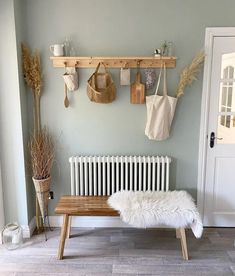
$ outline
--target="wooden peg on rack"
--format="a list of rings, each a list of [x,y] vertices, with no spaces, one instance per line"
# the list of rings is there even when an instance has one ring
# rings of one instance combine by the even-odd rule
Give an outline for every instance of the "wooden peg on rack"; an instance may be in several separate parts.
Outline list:
[[[137,60],[137,72],[140,72],[140,64],[142,60]]]

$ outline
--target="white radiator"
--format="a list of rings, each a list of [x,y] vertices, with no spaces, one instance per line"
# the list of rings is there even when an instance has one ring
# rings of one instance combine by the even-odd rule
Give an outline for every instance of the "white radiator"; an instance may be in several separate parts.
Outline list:
[[[74,156],[69,158],[71,174],[71,195],[78,195],[93,196],[110,195],[121,190],[125,190],[144,191],[148,190],[159,191],[168,191],[169,187],[169,169],[171,158],[166,156],[165,157],[161,156]]]

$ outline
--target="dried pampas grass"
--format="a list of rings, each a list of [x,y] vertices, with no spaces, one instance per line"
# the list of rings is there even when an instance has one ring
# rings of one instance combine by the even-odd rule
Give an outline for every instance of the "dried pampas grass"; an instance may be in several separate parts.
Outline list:
[[[31,53],[30,49],[25,45],[23,44],[21,45],[22,49],[22,62],[24,78],[27,84],[32,90],[35,94],[36,92],[39,97],[41,93],[42,83],[42,78],[40,60],[39,52],[36,49],[31,55]]]
[[[38,180],[44,179],[48,178],[51,174],[51,172],[55,157],[55,150],[52,138],[47,129],[43,128],[40,132],[40,133],[32,135],[29,142],[29,149],[31,157],[31,163],[33,175],[34,178]]]
[[[39,52],[36,49],[32,54],[30,50],[26,45],[22,44],[21,46],[22,52],[22,60],[23,74],[26,84],[31,88],[33,95],[33,106],[34,128],[34,135],[40,133],[41,129],[41,123],[40,106],[40,102],[42,87],[42,77]]]
[[[205,55],[204,51],[201,51],[195,56],[190,65],[186,66],[183,70],[180,76],[180,80],[176,91],[176,97],[178,98],[184,95],[184,89],[189,85],[195,80],[197,79],[197,76],[200,71],[202,65],[204,61]]]

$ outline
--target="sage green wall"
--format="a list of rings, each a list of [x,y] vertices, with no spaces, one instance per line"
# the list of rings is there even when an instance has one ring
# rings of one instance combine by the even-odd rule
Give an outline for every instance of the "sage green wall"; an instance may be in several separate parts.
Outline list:
[[[70,95],[71,107],[66,110],[63,105],[64,97],[62,75],[64,70],[53,68],[50,59],[49,45],[63,42],[66,36],[70,36],[80,56],[125,56],[140,55],[151,56],[154,49],[160,45],[164,40],[173,41],[176,49],[175,53],[178,58],[176,68],[168,71],[168,90],[170,95],[174,95],[181,70],[204,45],[205,28],[215,26],[235,26],[235,1],[229,0],[129,0],[26,0],[24,5],[25,11],[26,39],[32,48],[37,48],[41,51],[44,81],[42,101],[42,122],[47,125],[56,139],[56,164],[53,177],[53,187],[56,197],[51,206],[51,212],[60,195],[70,193],[69,164],[68,157],[75,154],[90,155],[168,155],[173,157],[171,176],[171,189],[186,189],[196,196],[199,129],[202,82],[202,74],[194,85],[185,91],[185,95],[178,103],[170,138],[163,142],[150,141],[144,134],[146,118],[146,105],[130,105],[129,100],[129,87],[119,87],[119,70],[112,70],[117,89],[117,98],[114,103],[105,105],[91,103],[86,94],[86,81],[93,70],[79,70],[80,89]],[[29,93],[28,117],[32,119],[31,104],[31,97]]]

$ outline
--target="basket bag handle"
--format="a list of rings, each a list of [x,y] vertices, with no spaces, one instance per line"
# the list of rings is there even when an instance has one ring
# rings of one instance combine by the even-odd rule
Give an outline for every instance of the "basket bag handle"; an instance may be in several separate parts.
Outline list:
[[[99,69],[102,64],[104,68],[106,73],[109,74],[109,73],[104,63],[103,62],[99,62],[97,66],[95,71],[94,72],[90,77],[88,80],[88,83],[90,81],[93,76],[97,74]]]
[[[108,73],[108,71],[104,63],[103,62],[99,62],[94,73],[94,74],[98,73],[99,69],[101,65],[104,67],[106,73]]]

